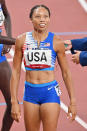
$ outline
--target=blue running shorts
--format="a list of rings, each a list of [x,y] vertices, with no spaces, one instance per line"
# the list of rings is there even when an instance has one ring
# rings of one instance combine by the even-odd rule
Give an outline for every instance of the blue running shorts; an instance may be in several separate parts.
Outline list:
[[[33,84],[26,81],[25,80],[25,84],[24,95],[23,100],[29,102],[36,104],[51,103],[56,103],[60,104],[60,98],[59,94],[60,96],[60,91],[59,86],[56,80],[53,81],[48,83],[38,84]]]

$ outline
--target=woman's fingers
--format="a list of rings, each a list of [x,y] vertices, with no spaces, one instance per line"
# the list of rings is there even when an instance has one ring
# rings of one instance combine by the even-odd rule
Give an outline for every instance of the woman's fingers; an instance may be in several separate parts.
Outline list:
[[[11,115],[14,120],[18,122],[19,122],[21,114],[20,113],[20,112],[15,113],[17,112],[12,112]]]
[[[67,117],[70,118],[70,116],[72,121],[75,120],[76,114],[76,106],[70,105],[68,108],[68,112]]]

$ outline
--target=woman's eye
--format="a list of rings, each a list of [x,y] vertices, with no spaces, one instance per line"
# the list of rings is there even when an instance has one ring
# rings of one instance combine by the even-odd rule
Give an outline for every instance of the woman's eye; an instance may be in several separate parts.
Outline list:
[[[40,18],[40,16],[36,16],[36,18]]]
[[[45,18],[49,17],[47,16],[46,14]]]

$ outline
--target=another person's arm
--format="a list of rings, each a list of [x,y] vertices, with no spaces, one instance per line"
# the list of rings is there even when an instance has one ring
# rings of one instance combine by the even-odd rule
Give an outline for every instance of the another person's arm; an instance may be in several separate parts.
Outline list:
[[[12,33],[11,24],[11,20],[10,15],[7,8],[5,1],[6,0],[3,0],[2,5],[2,7],[3,13],[5,17],[4,24],[7,36],[10,37],[12,37]]]
[[[12,118],[18,122],[19,122],[20,117],[21,113],[20,112],[20,108],[18,102],[18,95],[17,97],[18,93],[18,89],[20,77],[21,68],[22,58],[22,43],[21,45],[22,41],[20,38],[17,38],[15,46],[15,52],[13,60],[12,74],[10,84],[11,98],[12,109],[11,110]]]
[[[79,64],[79,63],[83,66],[87,66],[87,51],[81,51],[83,52],[79,51],[76,51],[76,54],[72,55],[72,59],[74,63]]]
[[[5,0],[2,0],[1,3],[2,8],[4,16],[5,16],[4,24],[6,32],[7,37],[9,38],[13,38],[12,37],[11,22],[10,15],[9,13],[5,2]],[[7,45],[3,43],[4,44],[2,54],[5,54],[9,52],[12,46],[12,44],[13,42],[10,40],[8,39],[6,42],[6,39],[4,39],[5,43],[7,43]],[[9,43],[10,41],[11,45],[8,45],[8,41]],[[2,42],[3,42],[3,41],[2,40]]]
[[[79,64],[79,63],[83,66],[87,66],[87,37],[86,37],[82,39],[76,39],[63,41],[65,42],[66,45],[67,43],[67,47],[64,48],[67,50],[68,50],[72,48],[72,49],[77,50],[82,50],[80,51],[76,51],[74,55],[72,55],[72,59],[74,63]],[[82,52],[81,53],[81,51],[82,51]]]
[[[80,39],[75,39],[71,40],[72,46],[72,47],[74,50],[87,51],[87,37]]]
[[[75,60],[75,63],[78,64],[80,63],[82,66],[87,66],[87,37],[80,39],[75,39],[71,40],[72,46],[73,49],[82,51],[83,52],[78,52],[74,55],[73,56]]]
[[[2,36],[1,34],[0,39],[0,44],[2,44],[2,43],[6,45],[15,45],[16,38],[15,40],[15,38],[11,38],[6,36]]]
[[[84,38],[80,39],[79,39],[65,40],[64,42],[66,46],[67,44],[67,47],[65,47],[67,51],[68,50],[72,48],[73,48],[73,50],[87,51],[87,37]]]
[[[68,110],[68,114],[69,116],[71,112],[72,114],[72,120],[74,120],[76,115],[76,103],[74,91],[73,86],[71,75],[68,65],[66,58],[64,44],[61,40],[55,37],[54,42],[55,42],[55,46],[54,47],[57,53],[58,58],[58,62],[60,66],[63,78],[68,92],[70,100],[70,104]]]

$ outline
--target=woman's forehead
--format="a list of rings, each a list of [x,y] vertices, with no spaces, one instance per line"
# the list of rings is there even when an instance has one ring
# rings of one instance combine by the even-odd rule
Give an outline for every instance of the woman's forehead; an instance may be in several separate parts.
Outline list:
[[[43,7],[38,7],[38,8],[34,10],[34,14],[38,14],[47,13],[48,15],[48,10]]]

